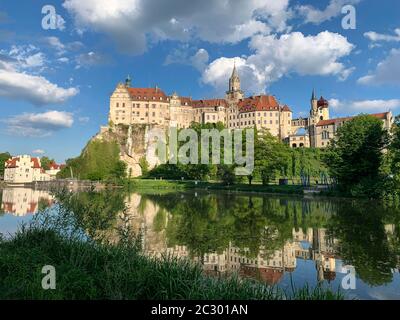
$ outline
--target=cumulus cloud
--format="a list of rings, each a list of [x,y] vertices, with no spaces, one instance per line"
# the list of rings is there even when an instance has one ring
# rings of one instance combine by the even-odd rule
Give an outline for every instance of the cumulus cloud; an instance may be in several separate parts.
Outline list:
[[[78,93],[78,89],[74,88],[67,88],[67,89],[57,86],[41,76],[35,76],[15,71],[5,70],[0,70],[0,96],[6,97],[11,99],[26,100],[36,105],[40,105],[62,103],[74,96]]]
[[[379,62],[377,66],[375,71],[368,75],[362,77],[358,79],[358,83],[366,85],[376,85],[389,84],[400,85],[400,49],[392,49],[387,57],[383,61]]]
[[[90,30],[103,33],[115,41],[121,51],[136,54],[143,53],[147,49],[148,41],[173,40],[187,40],[195,38],[210,42],[235,43],[257,34],[268,34],[271,30],[283,32],[288,29],[286,22],[290,17],[289,0],[226,0],[222,1],[210,0],[172,0],[168,1],[148,0],[88,0],[84,1],[78,0],[65,0],[63,5],[73,17],[76,28],[80,33]]]
[[[53,133],[62,129],[69,128],[74,124],[73,115],[70,113],[62,111],[55,111],[54,110],[41,113],[23,113],[2,121],[6,123],[8,133],[10,134],[23,136],[30,137],[46,137],[52,135]]]
[[[390,110],[395,110],[400,108],[400,99],[395,99],[385,100],[381,99],[373,100],[343,101],[336,99],[330,99],[329,102],[330,106],[336,113],[349,115],[352,114],[367,113],[371,113],[386,112]]]
[[[378,41],[387,42],[399,42],[400,40],[400,28],[398,28],[394,30],[395,35],[385,34],[378,33],[373,31],[371,31],[364,33],[364,36],[373,42],[380,42]]]
[[[6,97],[11,99],[26,100],[36,105],[42,105],[56,103],[61,103],[74,96],[78,93],[78,89],[74,88],[64,88],[52,83],[42,76],[38,75],[45,67],[45,56],[40,52],[35,52],[38,50],[33,46],[20,46],[22,47],[13,46],[9,52],[1,51],[0,54],[0,96]]]
[[[299,32],[295,32],[283,35],[281,37],[256,35],[251,39],[249,47],[255,53],[246,58],[235,58],[238,70],[241,77],[244,90],[250,93],[257,93],[264,92],[267,85],[285,76],[292,74],[307,75],[336,76],[343,81],[354,69],[348,68],[339,60],[342,58],[349,55],[354,47],[344,36],[326,31],[314,36],[305,36]],[[204,72],[202,77],[202,81],[219,89],[226,87],[228,79],[232,70],[234,59],[230,58],[222,57],[211,62]]]
[[[321,23],[332,19],[340,15],[342,10],[343,6],[348,5],[354,5],[360,2],[362,0],[330,0],[328,6],[323,10],[318,9],[310,5],[301,5],[297,7],[297,10],[300,15],[303,16],[306,23],[321,24]]]

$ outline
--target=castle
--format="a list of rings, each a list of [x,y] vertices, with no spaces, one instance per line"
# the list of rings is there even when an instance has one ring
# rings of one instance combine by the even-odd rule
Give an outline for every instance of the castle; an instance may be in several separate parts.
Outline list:
[[[329,102],[322,97],[318,100],[313,90],[309,117],[293,119],[291,109],[286,105],[279,103],[274,96],[262,94],[246,98],[241,88],[240,78],[235,65],[229,81],[229,87],[223,99],[214,99],[194,100],[190,97],[179,96],[176,92],[169,96],[164,93],[160,88],[131,88],[131,79],[129,75],[124,84],[119,82],[110,99],[109,123],[128,125],[137,124],[152,125],[167,128],[171,127],[186,128],[193,122],[206,124],[220,122],[230,129],[241,129],[255,127],[259,130],[267,130],[273,135],[289,144],[291,148],[303,147],[322,148],[327,146],[340,126],[352,117],[329,119]],[[394,120],[391,112],[372,114],[383,121],[385,128],[390,129]]]

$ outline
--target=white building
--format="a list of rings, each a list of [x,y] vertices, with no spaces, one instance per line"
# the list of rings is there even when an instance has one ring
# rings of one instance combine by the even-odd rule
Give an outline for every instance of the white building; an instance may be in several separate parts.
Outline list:
[[[59,165],[53,162],[52,162],[49,167],[49,169],[44,172],[50,176],[50,180],[54,180],[56,179],[56,175],[60,172],[63,166],[64,165]]]
[[[20,184],[29,183],[37,181],[49,181],[51,176],[42,169],[40,159],[32,157],[28,155],[23,155],[21,156],[14,157],[6,161],[5,166],[4,177],[4,181],[9,183],[13,183]]]

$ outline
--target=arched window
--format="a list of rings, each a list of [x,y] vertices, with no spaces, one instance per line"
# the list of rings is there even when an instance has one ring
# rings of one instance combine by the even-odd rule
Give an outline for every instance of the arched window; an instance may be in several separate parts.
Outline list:
[[[293,143],[292,146],[293,148],[297,148],[297,144],[295,143]]]

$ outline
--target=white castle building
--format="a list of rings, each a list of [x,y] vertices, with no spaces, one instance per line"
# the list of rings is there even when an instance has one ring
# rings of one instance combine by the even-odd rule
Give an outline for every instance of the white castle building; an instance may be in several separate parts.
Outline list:
[[[5,162],[4,181],[8,183],[21,184],[30,183],[38,181],[48,181],[56,179],[56,174],[61,170],[61,166],[51,162],[49,170],[43,170],[40,158],[34,157],[27,155],[21,155],[19,156],[13,157]]]
[[[293,119],[290,107],[279,102],[274,96],[264,94],[246,97],[241,89],[240,77],[235,65],[228,82],[228,89],[224,98],[194,100],[190,97],[179,96],[176,92],[169,96],[159,88],[131,88],[131,80],[129,76],[124,83],[119,83],[110,98],[109,115],[109,123],[128,125],[138,124],[160,126],[166,128],[170,127],[185,128],[189,127],[192,122],[203,123],[223,123],[228,129],[255,127],[259,130],[267,130],[273,135],[284,141],[294,148],[299,147],[308,147],[321,148],[326,147],[335,135],[338,128],[353,117],[330,119],[328,101],[322,97],[318,100],[313,90],[311,99],[309,117]],[[372,114],[383,121],[385,128],[390,129],[394,120],[391,112]],[[299,129],[304,129],[302,134]]]

